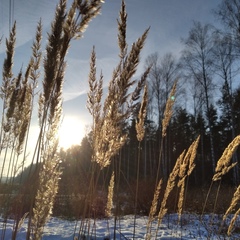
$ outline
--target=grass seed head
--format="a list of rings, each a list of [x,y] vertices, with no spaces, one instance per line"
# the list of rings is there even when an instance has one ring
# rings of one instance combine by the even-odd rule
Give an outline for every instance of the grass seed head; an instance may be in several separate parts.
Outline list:
[[[231,160],[233,155],[237,149],[240,144],[240,135],[239,135],[237,136],[236,136],[224,151],[222,155],[218,161],[215,169],[215,173],[212,179],[214,181],[220,180],[222,177],[224,175],[238,163],[230,163]]]
[[[174,98],[176,92],[177,80],[174,83],[174,84],[170,93],[169,97],[167,101],[166,106],[164,113],[164,117],[162,121],[162,137],[165,137],[166,135],[166,131],[168,126],[173,113]]]

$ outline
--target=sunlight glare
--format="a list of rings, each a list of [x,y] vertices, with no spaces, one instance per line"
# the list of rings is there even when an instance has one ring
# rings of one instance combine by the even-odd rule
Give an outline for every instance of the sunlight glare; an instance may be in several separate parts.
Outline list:
[[[67,149],[71,147],[73,145],[80,145],[81,141],[85,134],[85,127],[82,121],[79,119],[75,117],[73,117],[65,116],[61,124],[59,132],[59,146],[65,149]]]

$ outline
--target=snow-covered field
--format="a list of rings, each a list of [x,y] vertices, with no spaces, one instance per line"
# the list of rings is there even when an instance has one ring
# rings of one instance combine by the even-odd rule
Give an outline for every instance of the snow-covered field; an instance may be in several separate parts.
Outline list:
[[[157,239],[197,239],[240,239],[240,216],[235,224],[236,228],[236,232],[229,238],[225,235],[221,235],[217,234],[221,221],[221,217],[217,215],[211,216],[206,214],[201,222],[198,215],[186,214],[183,216],[180,225],[178,223],[178,218],[176,214],[170,214],[165,217],[158,231],[158,235]],[[79,228],[80,222],[63,220],[58,218],[51,218],[48,222],[44,229],[44,233],[43,240],[59,240],[64,239],[69,240],[73,240],[77,234],[74,235],[75,226],[77,226],[77,233]],[[87,222],[86,226],[90,226],[88,231],[86,230],[85,238],[80,239],[96,239],[100,240],[114,239],[114,220],[99,219],[95,221],[91,220]],[[133,239],[134,217],[130,215],[131,216],[125,216],[117,220],[116,239]],[[136,222],[135,239],[145,239],[146,235],[146,231],[147,217],[137,217]],[[27,225],[27,220],[19,229],[17,239],[21,240],[25,240]],[[3,239],[10,240],[11,238],[13,220],[8,220],[6,227],[5,238]],[[155,236],[156,222],[154,222],[152,226],[152,239],[156,239]],[[1,220],[1,229],[4,226]],[[0,232],[0,238],[2,235],[2,229]]]

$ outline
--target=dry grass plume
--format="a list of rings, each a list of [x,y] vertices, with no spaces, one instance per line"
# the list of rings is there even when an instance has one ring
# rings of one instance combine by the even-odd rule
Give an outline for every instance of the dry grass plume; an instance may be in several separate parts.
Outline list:
[[[214,181],[220,180],[222,177],[224,175],[238,163],[233,163],[231,164],[230,162],[234,153],[237,149],[240,144],[240,135],[239,135],[237,136],[236,136],[224,151],[220,159],[218,160],[217,165],[215,169],[215,173],[212,179]]]
[[[162,137],[165,137],[166,135],[166,131],[168,126],[173,113],[173,108],[175,96],[177,84],[177,81],[174,82],[174,83],[168,99],[166,105],[164,113],[164,117],[162,121]]]
[[[104,168],[110,164],[112,157],[117,154],[127,140],[127,136],[124,132],[125,127],[129,118],[133,113],[136,108],[135,102],[132,97],[134,95],[135,100],[139,98],[140,91],[135,90],[131,91],[130,87],[137,83],[132,78],[136,71],[140,60],[140,53],[144,45],[149,29],[147,29],[139,39],[134,43],[128,53],[126,38],[127,17],[124,0],[122,3],[118,21],[118,42],[120,51],[119,56],[119,63],[113,72],[112,78],[109,84],[108,92],[102,107],[100,103],[102,94],[102,74],[98,83],[96,80],[95,53],[93,49],[91,58],[89,80],[90,91],[88,94],[88,108],[93,117],[93,149],[94,151],[93,160],[99,164],[101,168]],[[146,71],[139,86],[143,87],[148,73]]]
[[[140,109],[138,116],[138,118],[136,122],[136,126],[137,138],[140,143],[142,141],[144,137],[145,131],[144,125],[147,112],[147,100],[148,96],[147,91],[147,85],[145,85],[144,90],[143,97]]]

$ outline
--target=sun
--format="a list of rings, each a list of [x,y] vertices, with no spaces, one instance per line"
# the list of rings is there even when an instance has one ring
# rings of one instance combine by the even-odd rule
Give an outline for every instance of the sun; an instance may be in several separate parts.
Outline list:
[[[67,149],[71,147],[73,145],[80,145],[81,141],[85,134],[85,126],[81,120],[79,118],[70,116],[66,116],[64,117],[59,130],[59,146],[62,148]]]

